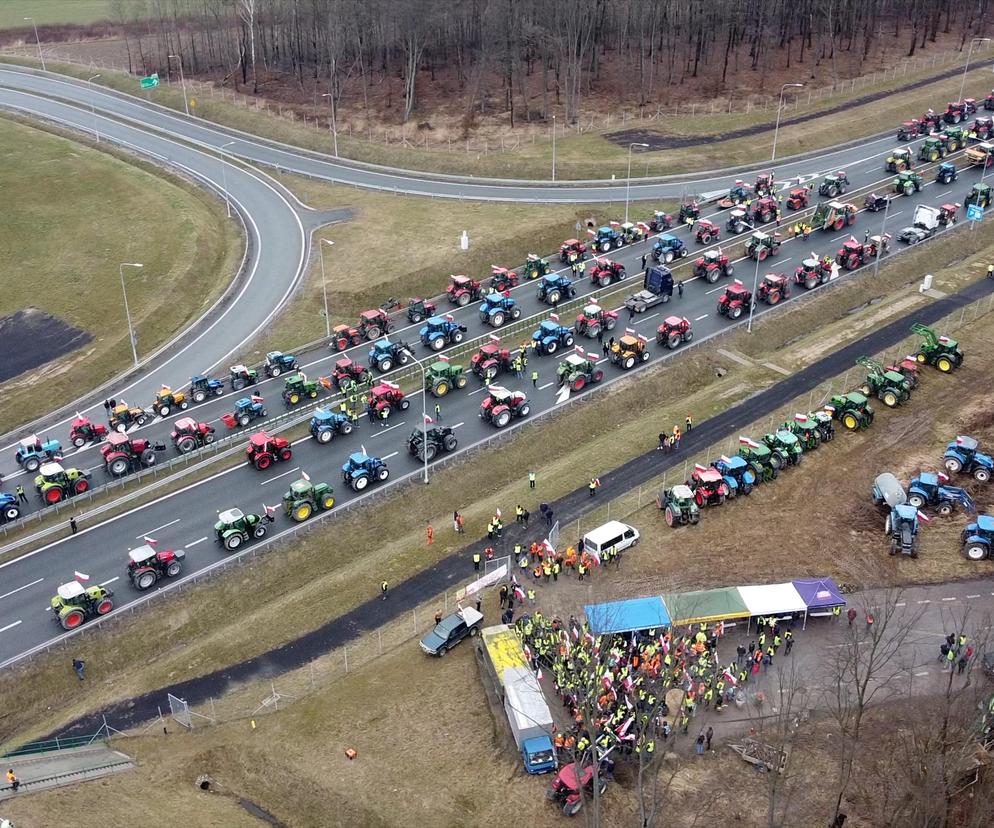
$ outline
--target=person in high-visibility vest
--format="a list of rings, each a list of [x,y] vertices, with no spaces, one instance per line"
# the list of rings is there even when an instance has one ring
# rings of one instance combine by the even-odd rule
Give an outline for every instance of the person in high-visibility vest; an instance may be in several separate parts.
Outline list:
[[[481,554],[477,551],[478,552],[474,552],[472,557],[475,571],[480,571]]]

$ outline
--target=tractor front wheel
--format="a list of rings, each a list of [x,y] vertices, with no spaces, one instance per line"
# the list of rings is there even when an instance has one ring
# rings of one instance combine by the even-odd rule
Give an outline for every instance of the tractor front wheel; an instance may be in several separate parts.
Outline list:
[[[301,502],[293,509],[292,516],[295,522],[302,522],[308,519],[312,515],[313,511],[312,505],[307,502]]]
[[[899,399],[896,393],[892,390],[885,390],[881,395],[882,402],[887,406],[893,408],[899,404]]]
[[[108,470],[112,476],[119,477],[127,473],[130,464],[126,458],[122,457],[117,457],[108,466]]]
[[[235,533],[225,538],[224,543],[225,548],[229,551],[233,551],[239,547],[242,543],[243,538],[242,538],[241,534]]]
[[[664,519],[668,526],[673,527],[677,524],[677,518],[671,506],[667,506],[664,511]]]
[[[446,380],[440,379],[435,382],[432,388],[432,392],[435,397],[443,397],[449,392],[449,385]]]
[[[353,429],[353,424],[349,421],[343,421],[339,427],[339,432],[343,435],[347,435],[351,433]]]
[[[66,630],[71,630],[80,626],[84,622],[85,617],[82,611],[77,609],[74,609],[62,616],[60,619],[61,626]]]
[[[194,438],[188,436],[180,439],[176,444],[177,449],[182,453],[188,453],[193,451],[196,447],[196,442]]]
[[[989,554],[989,550],[987,546],[979,543],[971,543],[964,547],[963,552],[966,558],[975,562],[982,561],[988,558]]]
[[[522,417],[526,417],[530,412],[530,406],[527,404],[525,404],[520,406],[517,410],[517,416]]]
[[[973,475],[978,482],[985,483],[989,482],[991,477],[991,471],[983,467],[979,467],[974,470]]]
[[[113,608],[113,602],[106,597],[98,602],[95,610],[98,615],[104,615],[110,612]]]
[[[842,424],[848,429],[854,431],[858,429],[861,423],[854,413],[845,413],[842,418]]]
[[[434,443],[430,443],[419,452],[419,459],[423,462],[431,462],[437,454],[437,448]]]
[[[166,571],[166,575],[171,578],[179,575],[182,569],[181,564],[177,561],[174,560],[167,566]]]
[[[939,505],[937,512],[942,516],[949,516],[953,514],[954,508],[952,503],[948,502],[944,502]]]
[[[443,439],[443,447],[446,452],[450,452],[455,450],[457,446],[457,439],[454,434],[447,434]]]
[[[279,451],[279,459],[282,461],[289,461],[292,456],[292,451],[289,447],[285,447]]]
[[[352,479],[351,486],[355,492],[359,492],[364,490],[368,486],[369,480],[368,476],[364,475],[361,475]]]
[[[574,392],[578,392],[582,391],[586,384],[586,378],[582,375],[577,377],[571,382],[571,387]]]
[[[140,454],[140,461],[144,466],[149,467],[155,465],[157,458],[155,450],[151,448],[147,448]]]
[[[457,390],[460,390],[466,387],[467,383],[467,379],[465,375],[461,374],[455,378],[454,385]]]
[[[335,499],[333,495],[328,493],[323,495],[321,501],[321,506],[323,510],[329,510],[333,508],[335,504]]]
[[[261,539],[266,535],[267,529],[266,525],[262,523],[258,523],[253,530],[253,538],[257,539]]]
[[[389,469],[385,466],[381,466],[377,472],[377,478],[379,482],[385,482],[389,477]]]
[[[925,499],[921,495],[915,494],[909,495],[908,501],[909,505],[917,509],[922,509],[925,505]]]

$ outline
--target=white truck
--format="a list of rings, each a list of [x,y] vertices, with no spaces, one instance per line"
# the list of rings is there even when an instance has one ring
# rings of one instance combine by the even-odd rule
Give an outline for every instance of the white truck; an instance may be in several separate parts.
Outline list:
[[[918,204],[915,208],[912,225],[902,229],[898,236],[899,240],[910,245],[915,244],[928,238],[935,233],[940,224],[940,210],[931,206]]]
[[[504,692],[504,707],[515,743],[522,756],[526,771],[530,774],[538,774],[555,770],[557,763],[551,736],[555,729],[553,718],[545,699],[544,693],[535,675],[526,667],[509,667],[504,670],[503,678]]]

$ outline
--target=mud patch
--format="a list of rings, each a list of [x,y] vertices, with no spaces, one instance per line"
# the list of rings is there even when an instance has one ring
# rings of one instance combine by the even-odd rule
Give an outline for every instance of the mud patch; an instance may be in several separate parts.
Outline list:
[[[5,356],[0,363],[0,383],[65,355],[89,343],[92,339],[91,335],[66,323],[62,320],[36,308],[29,308],[0,319],[0,352]]]

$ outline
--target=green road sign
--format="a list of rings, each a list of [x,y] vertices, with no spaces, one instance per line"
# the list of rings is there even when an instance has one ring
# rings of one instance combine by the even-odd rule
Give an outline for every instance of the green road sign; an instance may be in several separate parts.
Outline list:
[[[156,72],[151,75],[140,79],[140,87],[144,89],[156,88],[159,84],[159,78]]]

